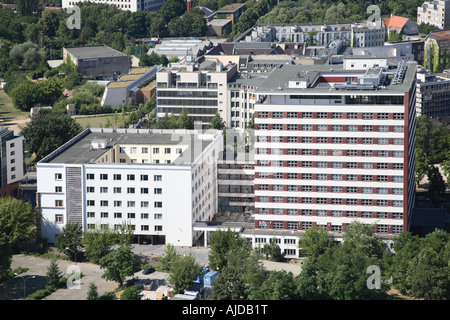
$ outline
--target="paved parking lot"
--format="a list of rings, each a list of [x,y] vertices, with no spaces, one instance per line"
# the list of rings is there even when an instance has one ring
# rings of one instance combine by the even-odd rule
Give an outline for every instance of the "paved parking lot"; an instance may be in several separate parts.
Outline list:
[[[46,282],[45,276],[51,261],[50,259],[19,254],[13,256],[11,268],[25,267],[29,270],[12,279],[0,284],[0,300],[20,300],[38,290],[45,288]],[[78,268],[83,275],[75,284],[72,289],[64,288],[59,290],[44,298],[44,300],[84,300],[90,284],[92,281],[96,284],[99,295],[113,291],[119,286],[114,281],[107,281],[101,277],[104,271],[98,265],[90,263],[78,263],[62,260],[58,260],[58,266],[62,273],[66,276],[70,274]],[[144,291],[144,299],[155,299],[156,295],[156,291],[161,291],[166,294],[168,289],[167,282],[168,273],[156,272],[149,275],[143,275],[141,270],[135,273],[134,277],[140,279],[153,279],[157,281],[158,286],[158,290]],[[133,245],[133,251],[137,254],[143,255],[155,260],[164,254],[165,249],[165,245]],[[192,254],[200,264],[206,266],[208,261],[209,248],[195,247],[189,248],[183,247],[174,247],[179,254]],[[262,262],[266,270],[283,270],[290,271],[295,275],[299,274],[301,269],[301,264],[278,263],[267,261]]]

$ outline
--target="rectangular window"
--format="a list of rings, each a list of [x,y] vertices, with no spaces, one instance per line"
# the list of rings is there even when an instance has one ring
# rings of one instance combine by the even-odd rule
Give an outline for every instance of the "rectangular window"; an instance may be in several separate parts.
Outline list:
[[[157,208],[162,208],[162,202],[154,202],[154,207]]]
[[[113,176],[113,180],[121,180],[121,174],[114,174]]]
[[[154,175],[154,181],[162,181],[162,175]]]

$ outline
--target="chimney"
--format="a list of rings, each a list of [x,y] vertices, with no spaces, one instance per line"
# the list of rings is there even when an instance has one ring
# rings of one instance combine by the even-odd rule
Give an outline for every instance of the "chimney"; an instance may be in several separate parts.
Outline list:
[[[187,12],[189,12],[192,7],[192,0],[187,0]]]

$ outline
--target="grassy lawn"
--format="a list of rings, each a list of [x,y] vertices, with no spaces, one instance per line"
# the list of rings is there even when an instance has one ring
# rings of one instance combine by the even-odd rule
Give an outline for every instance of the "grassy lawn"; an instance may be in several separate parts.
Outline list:
[[[14,126],[21,122],[29,117],[30,113],[21,111],[19,109],[15,108],[10,97],[2,90],[0,90],[0,113],[1,125],[8,126]]]
[[[117,115],[117,125],[114,119],[114,115],[110,115],[112,116],[95,116],[91,117],[75,118],[76,121],[84,128],[106,128],[106,127],[108,120],[111,125],[112,123],[112,127],[117,128],[118,128],[122,127],[123,123],[122,115]]]

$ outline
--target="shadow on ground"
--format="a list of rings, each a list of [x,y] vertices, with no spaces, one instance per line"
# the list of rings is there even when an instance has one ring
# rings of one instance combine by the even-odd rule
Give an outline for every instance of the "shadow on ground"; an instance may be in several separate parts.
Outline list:
[[[45,276],[31,275],[22,276],[17,276],[4,282],[0,284],[0,300],[18,300],[23,299],[33,293],[37,291],[45,288],[47,281]]]

